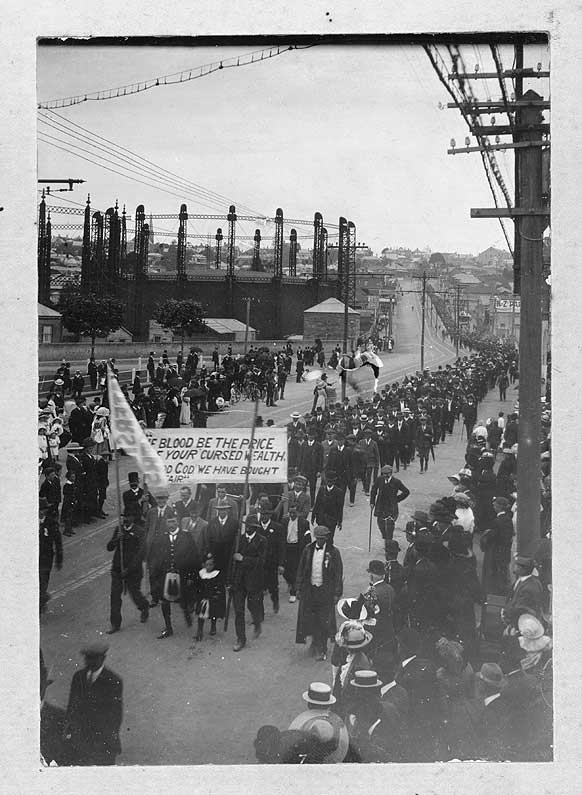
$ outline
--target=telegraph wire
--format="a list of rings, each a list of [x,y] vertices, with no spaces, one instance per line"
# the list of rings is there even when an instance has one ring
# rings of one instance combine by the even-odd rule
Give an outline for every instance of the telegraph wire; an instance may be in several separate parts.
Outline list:
[[[217,71],[229,68],[235,68],[260,63],[296,49],[306,49],[318,45],[312,44],[304,46],[291,45],[266,48],[239,56],[235,56],[177,72],[135,83],[64,98],[42,101],[38,104],[39,108],[50,109],[68,107],[90,101],[100,101],[128,96],[146,91],[156,87],[184,83],[207,76]]]
[[[61,143],[81,150],[120,168],[134,172],[170,187],[185,191],[191,198],[207,207],[217,207],[224,208],[224,203],[212,197],[201,195],[177,181],[155,173],[150,169],[146,169],[137,161],[117,153],[99,144],[95,143],[83,136],[69,131],[64,132],[69,137],[87,144],[94,149],[104,151],[111,157],[122,161],[121,164],[99,154],[60,137],[52,136],[42,129],[44,135]],[[41,123],[61,133],[59,128],[47,121],[40,119]],[[132,168],[131,164],[135,164],[138,168]],[[131,165],[126,165],[127,161]]]
[[[234,200],[217,192],[200,185],[190,180],[184,178],[158,165],[152,161],[123,146],[68,119],[52,110],[48,112],[57,117],[68,126],[76,128],[91,136],[108,144],[158,170],[174,178],[178,179],[196,190],[201,192],[209,197],[215,197],[218,201],[232,204],[254,215],[265,215],[242,203],[240,205]],[[38,114],[47,119],[51,118],[43,114]],[[54,119],[49,119],[58,124]]]

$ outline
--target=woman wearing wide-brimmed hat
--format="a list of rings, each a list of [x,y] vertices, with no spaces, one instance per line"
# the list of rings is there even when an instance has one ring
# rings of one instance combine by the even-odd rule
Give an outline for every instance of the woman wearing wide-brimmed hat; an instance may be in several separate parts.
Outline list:
[[[331,655],[333,692],[338,701],[335,710],[344,715],[348,708],[352,694],[350,681],[357,670],[370,670],[371,662],[365,650],[369,647],[373,635],[365,629],[362,623],[367,616],[367,608],[362,605],[358,618],[350,618],[341,625],[335,637],[335,641]],[[349,605],[342,605],[342,611]],[[352,600],[355,604],[358,600]],[[343,612],[337,611],[343,616]]]

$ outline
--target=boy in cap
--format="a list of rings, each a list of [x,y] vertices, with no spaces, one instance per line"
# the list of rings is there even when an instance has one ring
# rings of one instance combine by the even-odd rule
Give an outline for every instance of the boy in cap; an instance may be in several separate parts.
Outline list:
[[[123,710],[122,701],[122,680],[104,665],[108,649],[108,645],[100,640],[85,645],[81,650],[85,663],[84,667],[75,673],[72,679],[66,716],[64,734],[69,750],[70,764],[82,766],[102,765],[115,765],[116,756],[122,751],[119,736]]]

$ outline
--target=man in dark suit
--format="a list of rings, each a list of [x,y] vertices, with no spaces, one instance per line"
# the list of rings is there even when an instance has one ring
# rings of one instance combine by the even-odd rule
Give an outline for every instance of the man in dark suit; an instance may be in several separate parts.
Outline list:
[[[435,746],[440,722],[436,668],[432,662],[420,656],[421,644],[421,637],[416,630],[405,628],[398,634],[398,651],[399,661],[394,678],[395,682],[407,691],[409,699],[409,709],[410,731],[416,742],[415,761],[434,761],[436,750]]]
[[[264,618],[263,596],[264,580],[264,571],[267,549],[267,543],[262,535],[258,532],[260,524],[254,515],[246,518],[246,530],[240,539],[238,549],[233,555],[233,568],[231,580],[228,584],[232,589],[235,618],[236,641],[233,649],[236,653],[246,646],[245,605],[249,609],[254,627],[254,637],[258,638],[261,633],[261,625]]]
[[[481,705],[485,744],[479,757],[491,761],[502,761],[508,759],[508,750],[515,739],[511,730],[511,711],[509,702],[504,697],[503,692],[506,687],[507,681],[501,668],[495,663],[484,663],[476,676],[477,702]]]
[[[179,525],[181,526],[182,520],[190,515],[190,506],[193,502],[192,497],[192,492],[190,486],[184,486],[180,488],[180,499],[175,502],[173,506],[176,516],[177,516]]]
[[[315,541],[304,548],[300,560],[297,575],[296,586],[300,601],[297,620],[296,643],[304,644],[307,636],[312,636],[311,652],[321,661],[326,659],[328,638],[335,636],[335,606],[343,592],[343,564],[339,550],[332,545],[329,528],[318,524],[314,529]]]
[[[50,597],[47,592],[53,562],[56,562],[57,571],[62,568],[63,554],[62,539],[58,524],[58,518],[52,514],[47,498],[39,497],[39,608],[41,613],[45,608],[46,604]]]
[[[322,470],[323,464],[323,452],[321,444],[315,437],[315,430],[312,426],[307,432],[307,443],[305,447],[302,464],[299,470],[300,474],[304,475],[308,481],[310,493],[313,499],[316,493],[316,486],[318,476]]]
[[[398,503],[408,497],[411,491],[398,479],[392,476],[392,466],[386,465],[381,469],[381,475],[374,482],[370,495],[370,504],[377,519],[377,523],[384,540],[392,539],[395,527],[395,523],[399,512]]]
[[[154,506],[156,502],[153,495],[143,489],[139,484],[139,472],[130,472],[127,477],[129,484],[129,488],[121,496],[123,503],[123,513],[135,517],[135,521],[143,525],[147,507]]]
[[[70,764],[79,766],[106,765],[113,765],[121,749],[119,736],[123,710],[122,701],[122,680],[104,665],[108,646],[99,640],[84,647],[81,651],[85,659],[85,667],[74,674],[71,684],[64,731]]]
[[[93,416],[86,404],[86,399],[81,396],[75,400],[76,406],[72,411],[69,418],[69,428],[73,442],[79,444],[90,435],[93,420]]]
[[[198,501],[189,501],[189,515],[183,518],[180,523],[180,528],[190,534],[194,541],[196,548],[196,570],[202,568],[204,560],[203,555],[204,542],[206,535],[208,524],[202,517],[202,504]],[[226,572],[221,572],[221,577],[224,583],[226,579]]]
[[[239,530],[239,522],[232,517],[231,503],[226,501],[216,503],[216,517],[210,520],[206,529],[203,534],[203,555],[204,559],[210,553],[214,560],[216,569],[222,572],[228,572],[230,568],[234,544]]]
[[[351,483],[353,478],[352,454],[351,449],[345,442],[345,434],[341,433],[335,433],[336,447],[330,449],[325,469],[325,476],[326,482],[329,478],[329,472],[335,473],[337,487],[342,491],[345,499],[345,494]]]
[[[157,639],[164,639],[173,636],[173,629],[171,621],[171,601],[179,602],[188,627],[192,626],[192,620],[189,610],[189,605],[191,601],[190,584],[197,573],[193,571],[195,563],[195,552],[193,539],[188,533],[179,529],[176,517],[172,515],[167,518],[165,523],[166,528],[163,534],[156,537],[150,553],[151,575],[156,592],[161,598],[162,614],[164,618],[165,628]],[[168,581],[167,574],[179,574],[179,586],[172,593]]]
[[[285,537],[282,526],[272,520],[273,509],[270,503],[264,503],[261,508],[258,532],[262,535],[266,542],[266,548],[264,570],[264,590],[269,592],[272,601],[274,613],[279,613],[279,575],[284,572],[285,549]]]
[[[152,553],[155,543],[165,532],[167,528],[167,519],[175,515],[172,507],[168,505],[169,492],[165,489],[161,489],[156,492],[155,499],[157,504],[149,509],[145,519],[144,544],[144,556],[148,567],[150,583],[151,607],[156,607],[160,601],[161,595],[157,588],[157,582],[155,577],[152,572]],[[137,524],[136,514],[128,513],[135,518]]]
[[[78,456],[84,472],[81,499],[83,520],[88,523],[95,517],[104,518],[105,516],[98,506],[98,485],[97,476],[96,459],[93,453],[96,443],[91,437],[87,437],[81,443],[83,450]]]
[[[371,560],[367,569],[369,576],[370,586],[365,593],[361,595],[359,600],[362,605],[367,604],[372,607],[372,615],[375,620],[375,625],[369,627],[373,637],[368,648],[374,667],[383,682],[391,681],[394,674],[396,658],[396,642],[393,621],[395,594],[393,589],[385,580],[385,564],[379,560]]]
[[[533,574],[535,564],[533,558],[516,555],[514,559],[513,569],[516,579],[502,611],[502,617],[506,624],[517,629],[519,617],[525,613],[533,615],[539,619],[542,619],[544,596],[543,586],[538,577]]]
[[[111,601],[110,620],[111,626],[106,634],[113,634],[120,630],[122,621],[121,612],[122,596],[125,583],[129,595],[141,614],[141,623],[145,623],[149,615],[149,605],[148,601],[141,592],[141,582],[143,574],[144,542],[144,532],[142,527],[134,523],[134,517],[126,516],[123,520],[122,530],[116,527],[113,535],[107,546],[107,550],[114,552],[111,571]]]
[[[329,469],[326,473],[326,484],[321,486],[318,491],[312,511],[312,519],[313,523],[328,527],[330,532],[330,540],[332,544],[336,529],[341,530],[343,519],[343,509],[345,496],[345,492],[336,485],[336,473]]]
[[[60,481],[54,466],[47,466],[44,470],[45,479],[41,485],[39,491],[39,497],[44,497],[47,501],[50,507],[51,517],[58,518],[59,507],[62,497]]]
[[[298,515],[297,506],[290,503],[288,516],[282,521],[283,537],[285,542],[284,567],[283,575],[289,587],[289,602],[293,603],[296,602],[296,589],[295,585],[299,560],[303,550],[306,545],[311,542],[311,534],[309,522]]]

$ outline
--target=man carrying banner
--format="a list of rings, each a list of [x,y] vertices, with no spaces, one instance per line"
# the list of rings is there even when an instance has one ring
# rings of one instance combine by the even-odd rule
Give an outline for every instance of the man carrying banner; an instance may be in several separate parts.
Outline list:
[[[108,551],[114,551],[111,572],[111,595],[110,618],[111,626],[106,634],[114,634],[120,630],[122,621],[121,610],[124,583],[131,598],[141,614],[141,623],[145,623],[148,619],[149,613],[149,605],[147,600],[141,592],[141,582],[143,573],[142,564],[144,553],[144,529],[134,521],[134,515],[125,515],[121,531],[117,526],[113,535],[107,546]],[[121,550],[123,550],[123,561]]]
[[[261,625],[264,618],[263,596],[264,578],[264,570],[266,555],[266,541],[258,531],[259,523],[255,516],[249,516],[246,522],[246,532],[240,539],[238,551],[233,554],[233,569],[229,585],[232,589],[235,614],[236,642],[232,649],[236,652],[246,647],[245,605],[248,605],[254,627],[254,637],[258,638],[261,633]]]

